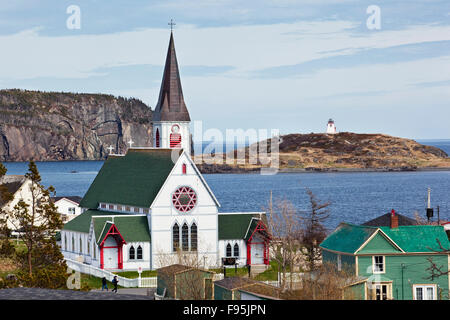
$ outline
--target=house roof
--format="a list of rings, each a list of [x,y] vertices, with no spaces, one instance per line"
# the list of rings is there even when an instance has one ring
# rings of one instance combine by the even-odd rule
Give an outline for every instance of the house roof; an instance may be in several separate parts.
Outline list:
[[[368,226],[372,226],[379,227],[383,226],[390,227],[391,223],[391,213],[389,212],[369,221],[366,222],[361,225]],[[396,213],[394,214],[399,217],[398,218],[398,225],[401,226],[413,225],[417,225],[417,221],[415,220],[400,214]]]
[[[82,198],[83,197],[75,196],[60,196],[58,197],[51,197],[51,201],[52,199],[53,203],[55,203],[62,199],[67,199],[78,204],[81,202]]]
[[[149,229],[147,217],[144,215],[121,215],[119,216],[110,216],[92,217],[94,228],[95,238],[98,244],[102,243],[107,233],[112,225],[115,225],[118,230],[124,239],[127,243],[132,242],[147,242],[151,241],[151,236],[149,232]]]
[[[174,166],[172,158],[172,152],[177,152],[182,153],[182,149],[167,149],[155,148],[153,149],[128,149],[127,155],[118,157],[108,157],[85,195],[79,205],[84,208],[97,209],[100,202],[111,203],[149,208]]]
[[[282,298],[282,291],[280,288],[259,282],[258,282],[248,286],[247,286],[241,289],[239,289],[239,291],[249,293],[256,296],[260,297],[264,299],[275,300],[281,300]]]
[[[244,239],[250,236],[251,232],[249,231],[253,225],[254,228],[257,224],[252,224],[254,218],[259,222],[260,214],[258,213],[232,213],[228,214],[219,214],[218,218],[219,230],[219,240],[230,239]],[[262,220],[267,220],[265,214],[261,214]]]
[[[346,253],[355,254],[368,239],[375,233],[380,231],[397,245],[402,251],[411,253],[420,252],[430,252],[441,251],[437,240],[439,240],[444,248],[449,248],[450,244],[447,236],[442,226],[415,225],[413,226],[399,226],[398,228],[365,226],[342,223],[319,245],[325,249]]]
[[[257,282],[248,278],[234,277],[227,277],[220,280],[214,282],[214,284],[229,290],[233,290],[242,288],[253,284]]]
[[[153,116],[153,121],[190,121],[189,113],[185,104],[182,89],[174,43],[172,31],[171,33],[169,44],[160,92],[158,100]]]
[[[176,274],[195,269],[196,270],[198,270],[210,273],[214,273],[214,272],[193,267],[179,264],[174,264],[172,265],[167,266],[157,269],[158,274],[159,273],[172,274]]]
[[[4,175],[0,181],[0,185],[6,188],[7,191],[13,195],[18,191],[25,181],[26,179],[24,175]],[[1,196],[0,199],[0,206],[2,206],[9,202],[10,201],[5,201]]]

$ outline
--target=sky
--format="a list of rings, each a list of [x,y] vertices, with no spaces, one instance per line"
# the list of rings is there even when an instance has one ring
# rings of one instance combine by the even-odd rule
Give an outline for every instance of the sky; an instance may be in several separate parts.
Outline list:
[[[157,102],[170,33],[169,19],[175,20],[174,37],[184,96],[192,120],[202,121],[203,130],[218,129],[225,135],[225,129],[278,129],[281,134],[296,133],[325,132],[328,119],[333,118],[339,132],[382,133],[411,139],[450,139],[450,0],[369,1],[343,0],[157,0],[153,1],[133,0],[72,1],[60,0],[35,1],[29,0],[0,0],[0,88],[18,88],[31,90],[100,93],[140,99],[153,109]]]

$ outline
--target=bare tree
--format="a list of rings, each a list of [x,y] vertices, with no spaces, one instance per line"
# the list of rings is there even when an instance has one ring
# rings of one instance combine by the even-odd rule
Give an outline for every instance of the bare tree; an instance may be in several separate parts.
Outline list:
[[[307,212],[302,212],[302,243],[306,250],[305,257],[310,271],[315,270],[320,263],[322,258],[321,255],[320,244],[325,238],[327,234],[327,231],[323,224],[329,217],[329,208],[330,202],[323,202],[314,195],[310,189],[306,189],[310,202],[310,208]]]

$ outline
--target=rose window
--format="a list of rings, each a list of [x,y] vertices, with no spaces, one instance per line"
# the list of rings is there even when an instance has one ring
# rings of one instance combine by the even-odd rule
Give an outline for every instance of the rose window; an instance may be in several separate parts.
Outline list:
[[[189,187],[185,186],[179,188],[173,193],[172,197],[172,201],[174,206],[176,210],[182,213],[185,213],[190,211],[195,207],[197,200],[197,196],[194,190]]]

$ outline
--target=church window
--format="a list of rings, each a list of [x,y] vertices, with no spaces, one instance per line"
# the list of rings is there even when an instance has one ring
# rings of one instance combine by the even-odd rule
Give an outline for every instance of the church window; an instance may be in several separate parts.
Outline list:
[[[139,213],[140,209],[136,207],[134,207],[134,211],[135,213]]]
[[[187,167],[185,163],[183,163],[182,166],[182,174],[186,174],[187,171]]]
[[[68,236],[64,235],[64,248],[67,252],[68,251],[67,244],[67,237]]]
[[[158,149],[160,146],[160,135],[158,127],[156,130],[155,145]]]
[[[140,246],[138,246],[137,251],[137,258],[138,260],[142,260],[143,258],[143,254],[142,247]]]
[[[96,245],[94,245],[93,250],[93,259],[96,260]]]
[[[135,251],[134,246],[131,246],[129,250],[129,259],[131,260],[135,259]]]
[[[231,257],[232,255],[232,248],[230,244],[227,244],[226,249],[226,257]]]
[[[106,208],[106,204],[102,203],[101,206],[101,208],[105,209]]]
[[[240,253],[239,255],[239,245],[236,243],[234,246],[233,251],[234,249],[234,257],[239,257]]]
[[[195,223],[193,223],[191,227],[191,251],[197,251],[197,227]]]
[[[110,204],[109,205],[109,209],[113,209],[112,210],[114,209],[114,205]]]
[[[196,193],[192,188],[185,186],[178,188],[172,195],[172,202],[176,210],[182,213],[186,213],[192,210],[195,206],[197,201],[197,197]]]
[[[121,205],[117,205],[117,209],[118,211],[122,211],[122,206]]]
[[[130,207],[128,206],[127,206],[125,207],[125,211],[129,211],[127,212],[131,211]]]
[[[170,148],[180,148],[181,146],[181,134],[179,133],[180,127],[177,125],[173,125],[171,129],[172,133],[170,135]]]
[[[149,213],[149,209],[148,208],[144,208],[143,211],[143,213],[148,214]]]
[[[75,252],[75,240],[73,234],[72,237],[72,252]]]
[[[79,251],[81,253],[83,253],[82,240],[81,235],[80,238],[80,242],[79,240],[80,244]]]
[[[173,232],[173,252],[176,252],[178,250],[179,246],[179,228],[178,224],[175,224],[173,227],[172,234]]]
[[[89,240],[87,247],[87,254],[90,255],[90,247],[91,243]]]
[[[188,251],[189,249],[189,245],[188,241],[189,237],[189,229],[187,224],[185,222],[182,227],[182,250],[184,251]]]

